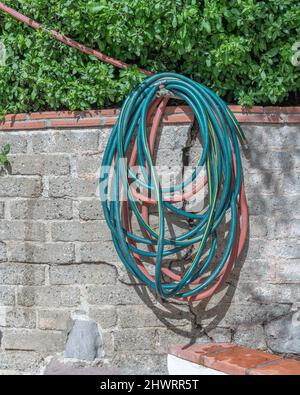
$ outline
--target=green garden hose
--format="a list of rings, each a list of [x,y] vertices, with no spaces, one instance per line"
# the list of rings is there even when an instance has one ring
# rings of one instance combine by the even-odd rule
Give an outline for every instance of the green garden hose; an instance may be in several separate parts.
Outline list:
[[[110,136],[103,158],[100,179],[100,192],[105,218],[111,231],[114,244],[120,258],[130,273],[139,281],[148,285],[164,298],[171,297],[192,300],[198,300],[211,295],[225,279],[244,244],[248,228],[247,210],[238,140],[245,144],[245,137],[233,114],[223,101],[208,88],[184,76],[173,73],[161,73],[149,77],[127,97],[123,105],[117,122]],[[158,126],[168,99],[172,95],[184,100],[193,110],[199,126],[199,136],[203,144],[203,149],[197,165],[189,178],[173,187],[163,188],[160,184],[153,162],[153,149]],[[204,166],[206,173],[206,180],[199,183],[192,189],[194,193],[207,183],[209,199],[209,204],[205,211],[198,213],[188,212],[176,206],[176,202],[186,200],[187,196],[183,191],[193,184]],[[181,277],[164,265],[164,259],[197,244],[197,249],[193,260]],[[165,231],[166,221],[165,216],[169,211],[186,219],[193,219],[197,224],[183,235],[168,238]],[[217,229],[225,217],[226,213],[230,213],[230,228],[226,245],[217,265],[212,265],[218,245]],[[159,227],[157,233],[150,225],[148,219],[148,208],[151,204],[157,206]],[[143,229],[143,236],[133,232],[131,224],[131,215],[135,216],[139,224]],[[155,274],[153,277],[142,260],[152,260],[155,267]],[[136,162],[143,170],[143,178],[137,177],[131,168]],[[142,194],[132,189],[131,179],[146,192]],[[152,116],[155,112],[150,135],[147,127]],[[107,169],[114,169],[111,181]],[[166,194],[173,194],[173,198],[165,198]],[[159,96],[163,90],[165,96]],[[155,198],[148,198],[151,193]],[[131,143],[135,140],[133,150]],[[209,253],[204,255],[208,248]],[[242,223],[240,227],[240,214]]]

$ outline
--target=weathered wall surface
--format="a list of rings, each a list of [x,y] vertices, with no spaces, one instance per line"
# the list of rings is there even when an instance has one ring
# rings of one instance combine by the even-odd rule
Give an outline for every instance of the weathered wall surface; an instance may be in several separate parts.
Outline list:
[[[243,128],[249,141],[249,149],[243,156],[245,179],[250,215],[250,235],[246,250],[224,289],[210,300],[192,305],[159,301],[145,286],[135,286],[119,262],[97,198],[97,172],[111,127],[0,131],[0,146],[8,141],[11,145],[11,168],[9,174],[3,172],[0,177],[0,371],[40,372],[49,362],[51,356],[64,357],[73,363],[118,368],[136,373],[165,371],[168,344],[176,342],[230,341],[276,352],[300,354],[300,252],[299,243],[300,223],[299,192],[300,156],[300,125],[256,124],[244,124]],[[197,143],[192,137],[189,124],[164,125],[162,136],[175,136],[169,140],[161,138],[160,146],[165,163],[177,163],[183,157],[183,149],[188,141],[189,149],[184,150],[185,160],[192,161],[195,155]]]

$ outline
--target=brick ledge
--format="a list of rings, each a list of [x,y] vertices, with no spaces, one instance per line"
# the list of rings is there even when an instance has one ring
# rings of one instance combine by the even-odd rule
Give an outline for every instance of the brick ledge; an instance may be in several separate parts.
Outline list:
[[[42,129],[53,128],[76,128],[89,127],[112,126],[115,124],[119,113],[119,109],[105,109],[103,110],[77,111],[56,111],[28,113],[10,114],[6,115],[0,125],[0,130],[6,131]],[[300,106],[292,107],[269,107],[255,106],[251,108],[247,108],[236,105],[230,105],[231,109],[240,123],[256,123],[295,124],[300,124]],[[188,106],[177,106],[179,107],[169,106],[163,118],[163,123],[170,124],[179,124],[192,122],[194,118],[192,111]]]
[[[233,343],[203,343],[205,344],[181,345],[174,345],[170,346],[169,353],[170,354],[191,362],[232,375],[300,375],[300,361],[290,358],[286,358],[266,352],[232,344]]]

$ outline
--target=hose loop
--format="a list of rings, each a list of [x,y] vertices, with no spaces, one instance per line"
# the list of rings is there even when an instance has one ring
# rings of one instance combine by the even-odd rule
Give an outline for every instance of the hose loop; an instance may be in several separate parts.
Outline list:
[[[248,226],[248,214],[239,147],[239,142],[246,144],[245,136],[233,114],[224,102],[208,88],[184,76],[173,73],[161,73],[149,77],[128,96],[123,104],[118,120],[112,131],[103,157],[99,182],[104,215],[111,232],[116,251],[127,269],[138,281],[147,284],[163,298],[174,298],[191,301],[207,298],[217,291],[232,269],[245,244]],[[199,155],[198,162],[187,177],[171,185],[164,186],[155,166],[155,151],[159,126],[170,97],[177,97],[186,102],[193,110],[199,129],[199,138],[202,143],[202,151]],[[174,235],[168,234],[166,225],[168,216],[172,216],[190,225],[185,232]],[[187,203],[199,193],[205,191],[207,203],[202,210],[186,210]],[[154,226],[150,220],[150,212],[157,212],[157,222]],[[141,171],[138,175],[134,170],[137,165]],[[227,227],[225,239],[224,226]],[[136,223],[140,228],[140,232],[136,228]]]

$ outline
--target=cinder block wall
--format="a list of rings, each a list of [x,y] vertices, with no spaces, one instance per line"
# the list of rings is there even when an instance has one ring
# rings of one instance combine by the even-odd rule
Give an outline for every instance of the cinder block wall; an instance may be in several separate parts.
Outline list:
[[[117,368],[127,372],[165,372],[168,345],[172,343],[209,342],[232,342],[275,352],[300,355],[300,258],[299,237],[300,230],[299,185],[300,111],[294,108],[295,115],[290,115],[283,110],[255,108],[249,113],[244,114],[239,107],[234,106],[249,141],[249,150],[243,154],[246,189],[250,212],[250,234],[246,250],[223,290],[209,300],[192,305],[166,302],[158,299],[145,286],[136,286],[121,265],[115,252],[97,195],[97,173],[109,133],[116,117],[114,110],[85,114],[61,113],[23,114],[7,117],[0,132],[0,146],[5,143],[11,143],[10,170],[0,174],[0,371],[28,372],[39,373],[54,356],[59,359],[66,357],[70,363]],[[162,164],[178,164],[184,155],[191,164],[197,154],[197,142],[192,136],[190,122],[193,118],[186,110],[174,109],[164,120],[160,146]]]

